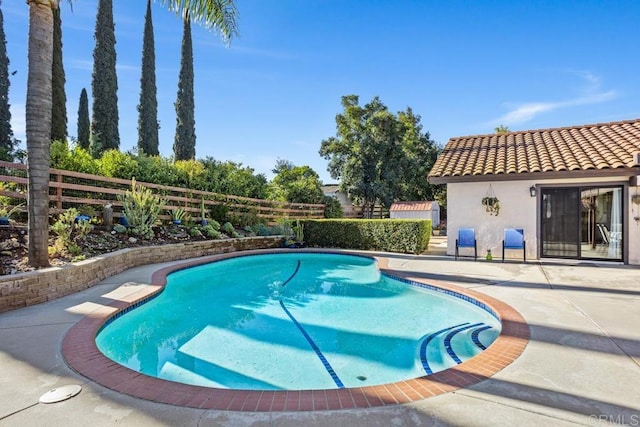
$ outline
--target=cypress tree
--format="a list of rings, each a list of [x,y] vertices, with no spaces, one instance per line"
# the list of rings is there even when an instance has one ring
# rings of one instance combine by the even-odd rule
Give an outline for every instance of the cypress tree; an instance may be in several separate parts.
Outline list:
[[[78,113],[77,128],[78,126],[77,133],[78,143],[81,148],[88,150],[90,145],[90,127],[89,108],[87,92],[84,87],[81,92],[79,103]]]
[[[157,92],[155,70],[155,53],[153,27],[151,9],[151,1],[148,0],[145,18],[142,59],[141,85],[140,100],[138,107],[139,116],[138,119],[138,151],[148,155],[159,155],[159,148],[158,131],[159,127],[157,117]]]
[[[10,84],[9,77],[9,61],[6,50],[6,39],[4,30],[3,15],[0,7],[0,160],[11,161],[13,160],[12,152],[16,143],[11,126],[11,116],[8,99],[9,89]]]
[[[173,147],[175,160],[187,160],[195,158],[195,145],[196,137],[195,133],[194,104],[194,83],[193,60],[190,20],[187,14],[184,19],[184,31],[181,52],[181,67],[179,77],[177,99],[175,105],[177,120],[176,133]]]
[[[103,151],[110,149],[118,149],[120,144],[118,128],[118,108],[116,62],[115,38],[112,0],[99,0],[94,38],[96,43],[93,54],[94,61],[92,79],[93,113],[91,127],[91,151],[95,158],[100,156]]]
[[[52,108],[51,137],[52,141],[57,140],[66,141],[67,135],[67,120],[66,101],[65,84],[66,80],[63,63],[62,52],[62,37],[60,8],[54,8],[53,13],[54,22],[53,31],[52,86]]]

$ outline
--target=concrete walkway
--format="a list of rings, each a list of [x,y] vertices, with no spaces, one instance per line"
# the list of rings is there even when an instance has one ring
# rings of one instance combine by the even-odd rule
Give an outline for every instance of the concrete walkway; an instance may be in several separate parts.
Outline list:
[[[405,405],[368,409],[312,412],[247,413],[191,409],[153,403],[113,392],[78,375],[67,366],[61,356],[61,342],[64,335],[82,316],[108,300],[109,294],[124,284],[148,283],[152,272],[167,264],[160,264],[132,269],[104,281],[89,290],[44,304],[0,314],[0,426],[143,426],[160,425],[183,426],[414,426],[434,425],[473,426],[494,425],[525,426],[604,425],[611,422],[640,426],[640,269],[609,264],[581,263],[507,263],[464,260],[454,261],[452,257],[428,255],[417,256],[385,254],[391,261],[389,267],[429,279],[447,281],[500,299],[517,309],[530,324],[531,340],[524,352],[515,362],[489,379],[468,388]],[[69,384],[80,384],[84,388],[78,396],[56,404],[38,404],[39,397],[49,390]]]

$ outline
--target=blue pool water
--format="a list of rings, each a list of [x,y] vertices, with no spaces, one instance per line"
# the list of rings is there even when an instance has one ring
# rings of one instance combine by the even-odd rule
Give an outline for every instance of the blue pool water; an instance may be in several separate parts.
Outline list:
[[[323,389],[375,385],[419,377],[451,367],[477,354],[490,345],[500,333],[500,321],[480,304],[380,274],[374,259],[358,256],[294,252],[289,253],[243,256],[174,272],[168,276],[165,290],[155,298],[108,323],[96,337],[97,346],[106,356],[119,363],[144,374],[182,383],[223,388],[269,390]]]

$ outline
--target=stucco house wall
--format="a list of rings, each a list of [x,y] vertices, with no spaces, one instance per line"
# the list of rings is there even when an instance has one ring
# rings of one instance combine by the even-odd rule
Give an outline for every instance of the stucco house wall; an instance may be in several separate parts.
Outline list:
[[[476,238],[478,247],[478,257],[486,257],[487,249],[491,249],[493,256],[501,256],[502,241],[505,228],[523,228],[527,245],[527,258],[536,258],[536,198],[529,197],[529,186],[536,184],[532,181],[509,181],[504,182],[477,182],[453,183],[447,184],[448,237],[447,242],[447,253],[453,256],[455,252],[455,241],[460,227],[475,227]],[[497,216],[489,214],[481,202],[489,190],[489,184],[500,205],[500,210]],[[511,257],[522,258],[522,251],[506,251],[505,257]],[[459,254],[466,255],[472,254],[472,250],[462,248]]]
[[[614,184],[625,185],[629,183],[629,179],[625,177],[614,177],[607,179],[598,179],[592,178],[506,181],[447,183],[448,224],[447,255],[454,255],[458,229],[462,227],[475,227],[478,247],[478,257],[484,257],[487,253],[487,249],[491,249],[494,256],[501,256],[501,250],[504,228],[524,228],[527,247],[527,259],[538,259],[540,254],[538,232],[536,226],[540,215],[539,206],[540,187],[583,185],[587,184],[608,185]],[[632,202],[633,195],[640,194],[640,187],[631,185],[625,193],[625,215],[623,219],[628,224],[624,241],[628,248],[628,264],[640,266],[640,221],[633,218],[640,218],[640,205]],[[501,207],[498,217],[488,214],[481,202],[489,188],[489,184],[500,203]],[[506,251],[506,258],[520,259],[522,251]],[[532,185],[538,189],[536,197],[531,197],[528,190]],[[461,255],[469,255],[473,253],[468,249],[461,249]]]

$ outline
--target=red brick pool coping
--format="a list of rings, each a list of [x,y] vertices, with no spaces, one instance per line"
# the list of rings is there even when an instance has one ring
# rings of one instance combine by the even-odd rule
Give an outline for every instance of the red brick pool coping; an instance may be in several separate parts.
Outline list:
[[[390,269],[388,259],[383,256],[375,256],[381,271],[410,280],[435,286],[471,297],[483,303],[497,313],[502,323],[502,331],[498,338],[483,352],[459,365],[431,375],[383,385],[338,389],[289,391],[268,391],[223,389],[183,384],[148,376],[120,365],[104,356],[97,348],[95,338],[102,325],[117,313],[163,290],[168,273],[201,264],[239,256],[270,253],[287,252],[291,250],[256,250],[210,256],[160,269],[153,273],[151,283],[140,290],[106,306],[102,306],[84,317],[70,329],[63,340],[62,353],[69,366],[80,374],[99,384],[117,392],[156,402],[194,408],[239,411],[309,411],[366,408],[407,403],[446,393],[478,383],[489,378],[513,362],[524,350],[530,338],[529,328],[524,319],[515,309],[505,303],[481,293],[440,281],[421,279],[397,270]],[[363,255],[355,252],[341,251],[338,253]]]

